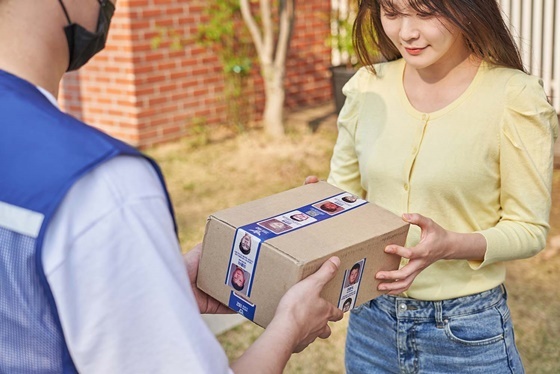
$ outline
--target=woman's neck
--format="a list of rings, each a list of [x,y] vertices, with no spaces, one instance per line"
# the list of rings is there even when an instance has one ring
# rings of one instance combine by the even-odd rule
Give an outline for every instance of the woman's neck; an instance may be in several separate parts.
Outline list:
[[[475,77],[481,62],[480,60],[471,55],[461,56],[460,61],[441,61],[440,66],[432,66],[429,68],[420,70],[411,68],[407,64],[403,76],[403,85],[410,104],[419,111],[427,113],[433,112],[441,109],[445,107],[461,96],[467,89]]]

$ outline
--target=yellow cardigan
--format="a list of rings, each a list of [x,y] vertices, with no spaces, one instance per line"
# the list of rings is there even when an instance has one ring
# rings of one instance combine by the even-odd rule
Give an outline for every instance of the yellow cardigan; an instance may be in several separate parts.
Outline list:
[[[548,102],[539,79],[519,71],[483,63],[469,87],[457,100],[440,110],[430,113],[420,113],[408,101],[402,83],[405,61],[401,60],[375,65],[377,76],[362,68],[343,88],[347,99],[338,119],[339,132],[331,162],[330,183],[361,196],[399,215],[405,212],[418,213],[427,216],[446,229],[462,233],[479,232],[486,238],[488,248],[483,262],[460,260],[439,260],[419,274],[408,291],[406,296],[426,300],[439,300],[463,296],[491,289],[505,280],[505,261],[529,257],[544,248],[549,227],[548,223],[551,204],[551,182],[553,167],[553,145],[558,133],[557,114]],[[420,228],[412,225],[406,246],[416,246],[420,237]]]

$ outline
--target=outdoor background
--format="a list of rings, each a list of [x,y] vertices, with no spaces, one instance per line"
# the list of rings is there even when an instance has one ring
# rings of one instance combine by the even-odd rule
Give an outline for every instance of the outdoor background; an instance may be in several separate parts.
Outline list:
[[[307,175],[315,174],[324,180],[328,173],[329,161],[336,136],[336,127],[331,105],[325,105],[292,113],[287,120],[287,136],[280,140],[270,140],[257,128],[251,128],[236,137],[226,128],[200,133],[195,136],[147,150],[162,166],[176,210],[182,247],[185,252],[202,240],[206,218],[215,211],[301,185]],[[554,173],[554,191],[550,233],[547,248],[534,258],[512,262],[508,266],[507,286],[518,345],[528,373],[560,373],[560,362],[557,357],[560,350],[560,300],[557,287],[560,283],[560,169]],[[333,334],[330,339],[318,341],[304,352],[293,356],[285,373],[344,373],[343,353],[347,320],[346,316],[343,321],[332,325]],[[248,321],[217,337],[232,361],[238,356],[263,332],[261,328]]]

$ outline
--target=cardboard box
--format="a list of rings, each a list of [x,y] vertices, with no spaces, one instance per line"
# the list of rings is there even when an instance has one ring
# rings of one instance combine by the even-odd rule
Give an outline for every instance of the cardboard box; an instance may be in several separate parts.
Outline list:
[[[199,288],[260,326],[266,327],[273,317],[280,299],[291,286],[317,270],[325,260],[334,255],[341,259],[341,265],[335,278],[326,285],[321,294],[324,298],[344,310],[355,307],[380,295],[375,274],[380,270],[391,270],[399,268],[400,257],[383,253],[387,244],[404,245],[409,225],[391,212],[356,197],[325,182],[310,184],[214,213],[208,218],[197,282]]]

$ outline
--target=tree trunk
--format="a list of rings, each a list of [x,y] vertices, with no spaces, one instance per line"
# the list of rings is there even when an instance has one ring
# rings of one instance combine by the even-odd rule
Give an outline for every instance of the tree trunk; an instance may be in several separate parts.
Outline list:
[[[269,64],[262,67],[266,99],[263,117],[263,122],[265,133],[273,137],[280,137],[284,135],[283,114],[285,98],[284,79],[284,67],[275,67],[274,64]]]
[[[283,111],[285,96],[284,81],[287,53],[294,22],[294,16],[295,0],[280,0],[278,4],[278,15],[279,21],[277,38],[274,33],[273,19],[271,9],[273,0],[259,0],[261,29],[252,14],[250,0],[240,0],[241,13],[252,37],[258,55],[265,88],[265,110],[263,116],[263,120],[265,132],[274,137],[280,137],[284,135],[283,118]]]

